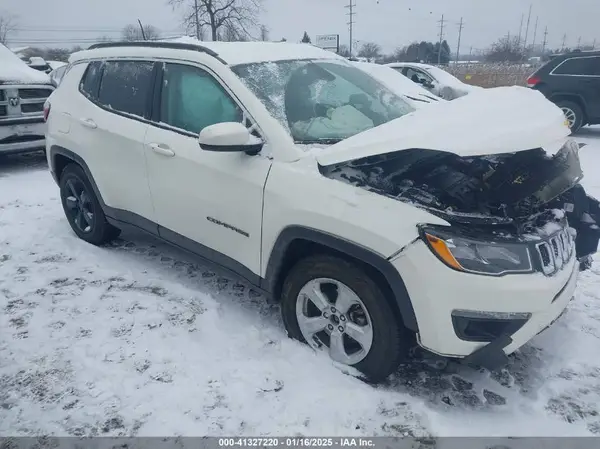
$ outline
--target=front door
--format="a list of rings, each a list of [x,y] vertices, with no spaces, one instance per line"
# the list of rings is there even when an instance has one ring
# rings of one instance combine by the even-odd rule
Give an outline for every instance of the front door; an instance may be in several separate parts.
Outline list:
[[[243,114],[240,106],[216,77],[207,70],[195,65],[164,63],[159,118],[155,119],[160,123],[149,128],[145,140],[151,193],[161,236],[181,246],[191,245],[193,251],[206,254],[209,258],[249,278],[260,273],[260,266],[263,193],[271,161],[261,155],[251,156],[241,153],[221,153],[205,151],[200,148],[197,137],[202,128],[224,122],[242,122]]]

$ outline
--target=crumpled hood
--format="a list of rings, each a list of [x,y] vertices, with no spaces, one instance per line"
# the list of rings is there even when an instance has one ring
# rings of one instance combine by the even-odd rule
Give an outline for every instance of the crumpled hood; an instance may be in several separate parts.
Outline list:
[[[449,102],[439,102],[387,123],[358,134],[324,149],[315,150],[314,154],[319,164],[326,165],[408,149],[425,149],[445,151],[464,157],[517,152],[541,147],[551,154],[557,152],[564,144],[570,133],[562,111],[538,92],[527,88],[515,86],[476,90],[468,95]]]

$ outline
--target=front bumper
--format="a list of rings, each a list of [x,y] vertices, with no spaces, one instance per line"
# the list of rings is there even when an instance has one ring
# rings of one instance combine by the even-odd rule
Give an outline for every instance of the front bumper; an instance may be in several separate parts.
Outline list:
[[[45,133],[46,127],[42,117],[27,117],[29,118],[6,120],[0,121],[0,154],[10,154],[27,152],[41,150],[45,147]]]
[[[427,350],[441,356],[464,359],[464,361],[494,369],[506,362],[506,356],[516,350],[546,328],[562,314],[575,292],[579,265],[574,257],[558,272],[552,276],[545,276],[541,273],[508,275],[499,277],[476,275],[451,270],[434,256],[422,241],[418,241],[398,256],[392,262],[403,278],[415,312],[419,330],[417,337],[420,345]],[[495,325],[496,333],[488,339],[461,334],[456,317],[478,317],[485,321],[487,317],[498,317],[506,321],[504,328]],[[463,320],[462,329],[467,321]]]

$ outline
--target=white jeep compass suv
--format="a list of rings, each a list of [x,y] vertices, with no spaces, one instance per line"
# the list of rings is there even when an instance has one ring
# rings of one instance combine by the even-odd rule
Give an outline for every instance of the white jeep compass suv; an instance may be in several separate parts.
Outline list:
[[[289,336],[326,350],[334,361],[353,366],[375,381],[393,372],[415,340],[427,351],[493,369],[506,362],[506,357],[558,318],[574,295],[581,259],[596,251],[598,203],[583,192],[577,145],[569,139],[562,112],[534,91],[523,88],[492,89],[451,102],[438,102],[417,111],[371,76],[343,58],[309,45],[280,43],[144,42],[99,44],[72,56],[67,74],[48,102],[47,157],[52,174],[59,186],[64,211],[75,234],[96,246],[116,237],[124,226],[135,227],[194,253],[242,277],[278,301]]]

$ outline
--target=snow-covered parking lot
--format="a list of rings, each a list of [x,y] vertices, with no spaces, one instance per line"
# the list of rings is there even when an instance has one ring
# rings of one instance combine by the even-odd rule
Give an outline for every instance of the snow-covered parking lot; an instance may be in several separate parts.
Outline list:
[[[497,374],[454,366],[447,372],[439,372],[418,361],[403,367],[388,383],[374,387],[340,371],[325,356],[286,338],[276,305],[271,305],[247,286],[201,265],[182,252],[142,236],[125,234],[114,245],[98,249],[76,238],[63,215],[56,187],[41,155],[27,155],[0,160],[0,435],[297,435],[600,435],[600,264],[582,275],[579,290],[566,315],[511,358],[510,366]],[[594,196],[600,196],[600,128],[584,128],[576,139],[587,145],[580,150],[586,175],[584,185]]]

